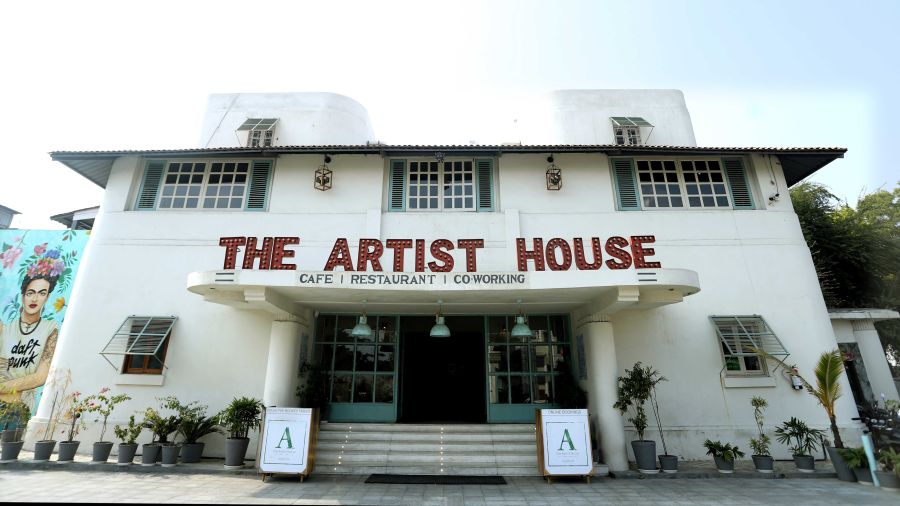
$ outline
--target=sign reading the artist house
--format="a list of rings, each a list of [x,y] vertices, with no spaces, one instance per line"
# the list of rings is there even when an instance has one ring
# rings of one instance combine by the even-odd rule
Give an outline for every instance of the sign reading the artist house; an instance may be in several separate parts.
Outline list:
[[[308,475],[312,470],[311,454],[315,443],[315,431],[314,410],[307,408],[284,408],[272,407],[266,409],[264,421],[262,427],[260,455],[258,468],[260,473],[277,474],[293,474]]]
[[[573,475],[584,476],[593,474],[592,450],[589,427],[588,411],[584,409],[541,409],[536,411],[536,423],[538,427],[538,463],[543,476],[564,475]]]
[[[455,249],[464,250],[466,273],[478,273],[478,253],[485,245],[484,239],[459,239],[455,242],[447,239],[437,239],[429,242],[423,239],[359,239],[356,251],[352,253],[347,238],[337,238],[321,271],[364,272],[387,272],[441,273],[464,272],[449,252]],[[598,237],[572,239],[552,238],[545,242],[543,238],[516,238],[517,268],[519,272],[538,271],[566,271],[574,269],[586,271],[605,269],[656,269],[662,267],[660,262],[647,260],[655,254],[655,250],[645,246],[656,241],[654,235],[640,235],[627,238],[619,236],[608,237],[605,241]],[[290,260],[296,253],[287,247],[301,245],[300,237],[264,237],[261,242],[256,236],[222,237],[218,243],[225,248],[223,269],[234,269],[239,265],[244,269],[277,270],[298,270],[297,265]],[[413,253],[414,261],[412,267],[405,264],[407,250]],[[381,280],[395,278],[361,277],[357,280],[370,279],[375,285]],[[303,265],[299,270],[314,270],[316,266]],[[407,281],[414,279],[423,281],[428,278],[408,277]]]

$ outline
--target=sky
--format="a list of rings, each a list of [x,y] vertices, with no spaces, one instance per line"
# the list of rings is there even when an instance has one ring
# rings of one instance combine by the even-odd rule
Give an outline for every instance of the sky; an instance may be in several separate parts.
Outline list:
[[[683,90],[699,146],[846,147],[847,154],[810,177],[853,205],[860,193],[895,186],[900,178],[891,148],[898,143],[900,111],[900,0],[843,2],[830,0],[756,1],[645,0],[641,2],[560,0],[548,1],[288,1],[64,1],[4,2],[0,12],[0,149],[7,159],[0,167],[0,204],[20,212],[11,225],[18,228],[61,228],[49,216],[100,204],[103,190],[47,156],[50,151],[197,147],[207,98],[210,93],[327,91],[346,95],[366,106],[379,141],[396,144],[502,142],[477,127],[492,104],[504,98],[563,89],[654,88]]]

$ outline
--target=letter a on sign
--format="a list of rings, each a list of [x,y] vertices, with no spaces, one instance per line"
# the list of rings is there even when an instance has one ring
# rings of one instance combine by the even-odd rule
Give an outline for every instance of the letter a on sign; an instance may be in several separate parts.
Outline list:
[[[284,432],[276,447],[280,449],[282,442],[287,442],[287,449],[293,449],[289,428],[286,426]]]
[[[563,444],[568,443],[570,452],[576,450],[571,437],[569,433],[568,429],[565,429],[560,445],[559,450],[563,450]]]

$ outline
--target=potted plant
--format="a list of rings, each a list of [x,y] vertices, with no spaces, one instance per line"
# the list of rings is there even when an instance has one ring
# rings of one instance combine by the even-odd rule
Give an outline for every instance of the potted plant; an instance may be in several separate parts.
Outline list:
[[[95,421],[102,420],[100,436],[100,440],[94,443],[92,450],[92,463],[102,463],[107,461],[113,445],[113,443],[104,440],[108,418],[116,405],[132,398],[125,394],[114,395],[109,395],[110,388],[104,386],[98,394],[91,395],[85,400],[87,404],[86,412],[99,413],[99,417]]]
[[[53,389],[54,395],[47,424],[44,431],[43,439],[35,442],[33,461],[38,462],[44,462],[49,461],[57,442],[51,438],[56,432],[57,427],[59,423],[59,414],[56,409],[60,404],[59,400],[68,397],[65,393],[71,382],[71,373],[67,368],[56,372],[44,385],[44,394]]]
[[[821,354],[814,370],[816,386],[815,387],[802,377],[795,366],[789,365],[782,360],[761,350],[754,349],[755,353],[779,363],[794,377],[798,378],[808,393],[812,395],[825,410],[829,420],[834,446],[824,446],[834,465],[838,478],[844,481],[856,481],[855,476],[848,465],[844,462],[838,450],[844,447],[836,422],[835,407],[836,402],[842,395],[840,379],[844,372],[843,356],[838,348]]]
[[[769,452],[771,441],[769,437],[763,433],[764,413],[765,409],[768,405],[765,399],[755,395],[751,400],[751,405],[754,409],[754,416],[758,431],[758,438],[751,438],[749,444],[753,452],[751,456],[757,471],[763,473],[772,473],[774,470],[774,460]]]
[[[730,443],[723,443],[720,441],[714,441],[706,439],[703,445],[707,450],[707,455],[712,455],[719,473],[730,474],[734,472],[734,462],[736,458],[744,457],[744,453],[736,446],[732,446]]]
[[[154,465],[162,453],[162,466],[171,467],[176,464],[180,447],[167,438],[179,429],[180,420],[178,414],[163,416],[155,408],[147,408],[144,413],[143,426],[151,430],[153,437],[151,443],[142,445],[142,465]],[[173,409],[172,397],[159,399],[161,409]],[[149,456],[154,458],[148,462]]]
[[[243,468],[244,459],[249,443],[249,431],[260,426],[260,416],[263,406],[261,400],[245,397],[236,398],[221,412],[217,416],[218,424],[224,426],[230,435],[226,440],[226,455],[225,464],[226,468]]]
[[[653,389],[657,383],[664,380],[657,371],[653,370],[649,367],[642,367],[640,362],[636,362],[631,370],[626,369],[625,375],[618,378],[617,401],[613,406],[623,414],[630,413],[628,421],[632,423],[639,439],[631,442],[638,470],[642,473],[657,473],[656,460],[655,441],[644,439],[644,432],[647,426],[647,418],[643,403],[650,399]]]
[[[661,420],[658,403],[656,389],[656,385],[662,381],[667,381],[665,378],[660,376],[653,384],[651,391],[651,405],[661,441],[665,453],[657,456],[659,461],[661,470],[665,473],[676,473],[678,468],[678,456],[668,454],[667,446],[661,424]],[[657,374],[654,370],[654,374]]]
[[[69,425],[66,440],[59,443],[58,462],[72,462],[81,442],[74,439],[85,426],[83,418],[83,414],[87,409],[87,402],[80,392],[75,391],[67,396],[68,408],[64,415]]]
[[[117,424],[114,428],[114,432],[116,436],[120,441],[118,448],[117,464],[121,466],[132,465],[137,448],[136,441],[143,428],[143,424],[135,422],[135,415],[130,415],[128,426],[123,428]]]
[[[17,460],[20,452],[24,443],[22,439],[23,429],[27,424],[31,415],[31,410],[22,400],[17,400],[7,403],[0,401],[0,416],[3,420],[4,428],[0,453],[0,462],[9,462]],[[8,428],[11,423],[14,428]]]
[[[802,472],[814,472],[815,468],[814,457],[810,454],[817,448],[821,446],[824,434],[824,430],[810,428],[806,423],[800,420],[795,417],[791,417],[791,419],[776,427],[775,432],[778,442],[788,445],[792,453],[795,464],[798,470]]]
[[[181,454],[182,462],[187,463],[196,463],[201,461],[203,450],[205,445],[199,439],[209,434],[216,433],[221,433],[221,429],[217,425],[217,421],[216,417],[210,417],[206,416],[207,407],[193,402],[185,406],[181,409],[179,431],[184,437]]]
[[[875,473],[881,487],[887,489],[896,490],[900,490],[900,454],[894,448],[885,448],[880,451],[878,462],[881,468]]]
[[[852,471],[857,481],[862,484],[872,484],[873,482],[868,462],[868,458],[863,447],[851,447],[849,448],[843,448],[839,450],[840,456],[846,464]]]

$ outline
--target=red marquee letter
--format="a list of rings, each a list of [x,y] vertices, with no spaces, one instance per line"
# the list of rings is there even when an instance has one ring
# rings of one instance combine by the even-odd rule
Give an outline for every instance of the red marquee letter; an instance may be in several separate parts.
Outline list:
[[[454,259],[447,251],[454,249],[454,246],[452,242],[446,239],[437,239],[431,243],[431,254],[435,259],[443,262],[443,265],[439,265],[433,261],[428,264],[429,269],[433,272],[449,272],[452,270],[454,263]]]
[[[646,262],[645,257],[655,255],[655,250],[652,248],[643,248],[643,243],[650,243],[655,242],[655,236],[631,236],[632,252],[634,259],[635,270],[636,269],[661,268],[661,262]]]
[[[335,266],[339,265],[343,267],[345,271],[354,271],[351,256],[346,237],[337,239],[324,269],[326,271],[333,271]]]
[[[570,247],[564,239],[560,238],[554,238],[548,241],[546,249],[546,261],[550,269],[554,271],[564,271],[570,269],[572,262],[572,253]],[[563,259],[563,263],[561,264],[557,262],[554,250],[558,248],[562,251]]]
[[[394,250],[393,269],[394,272],[402,272],[404,267],[404,261],[405,249],[412,248],[414,242],[410,239],[388,239],[385,243],[387,247]]]
[[[272,256],[272,264],[271,268],[274,270],[296,270],[297,266],[294,264],[283,264],[283,258],[293,258],[295,255],[295,251],[291,250],[285,250],[285,245],[296,245],[300,243],[300,237],[275,237],[274,242],[274,246]]]
[[[476,253],[476,249],[484,247],[484,239],[460,239],[457,244],[458,248],[465,249],[466,255],[466,264],[467,272],[477,272]]]
[[[236,261],[236,257],[239,247],[246,244],[246,237],[222,237],[220,240],[219,245],[225,247],[226,249],[224,260],[223,269],[235,269]]]
[[[379,272],[383,270],[380,262],[380,258],[383,253],[383,246],[380,240],[376,239],[359,239],[357,267],[358,271],[367,271],[367,262],[371,262],[374,271]]]
[[[259,270],[269,270],[274,242],[272,237],[264,237],[261,249],[256,249],[257,237],[247,237],[246,250],[244,255],[243,264],[243,269],[253,269],[255,259],[259,257]]]
[[[576,265],[579,270],[599,270],[602,265],[601,240],[597,237],[593,237],[591,240],[592,251],[594,260],[591,264],[586,261],[582,238],[574,238],[574,247],[575,261]]]
[[[540,271],[544,271],[543,241],[540,237],[533,239],[534,251],[526,251],[525,238],[517,238],[516,241],[517,250],[518,270],[521,271],[527,271],[527,260],[533,260],[535,264],[535,270]]]
[[[628,246],[628,241],[621,237],[616,236],[608,238],[605,248],[607,254],[621,261],[622,262],[617,262],[613,259],[606,260],[606,265],[611,269],[628,269],[632,264],[632,258],[627,251],[620,249],[622,247]]]

